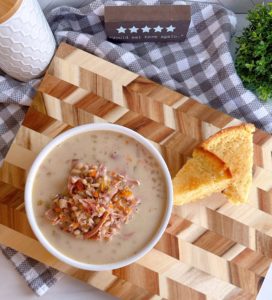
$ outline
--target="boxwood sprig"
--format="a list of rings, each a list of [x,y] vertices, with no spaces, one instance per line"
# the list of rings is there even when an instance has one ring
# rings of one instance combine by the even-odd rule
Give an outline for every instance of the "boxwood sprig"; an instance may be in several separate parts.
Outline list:
[[[238,47],[236,51],[236,59],[235,63],[236,69],[243,82],[246,87],[256,93],[261,100],[266,101],[272,98],[272,2],[262,5],[256,5],[255,9],[251,10],[248,14],[249,26],[244,29],[241,36],[237,38]]]

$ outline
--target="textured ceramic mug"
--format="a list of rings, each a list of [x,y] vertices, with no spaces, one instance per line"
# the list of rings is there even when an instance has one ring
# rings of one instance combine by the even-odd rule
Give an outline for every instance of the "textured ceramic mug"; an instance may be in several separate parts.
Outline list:
[[[0,69],[12,77],[22,81],[27,81],[42,75],[53,57],[56,47],[56,43],[53,34],[37,1],[38,0],[1,0],[0,9]]]

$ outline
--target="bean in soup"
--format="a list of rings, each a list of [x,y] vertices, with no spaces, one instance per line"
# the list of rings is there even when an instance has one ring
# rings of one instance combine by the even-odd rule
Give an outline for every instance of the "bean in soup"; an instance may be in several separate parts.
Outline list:
[[[122,224],[127,224],[137,210],[141,200],[133,195],[133,187],[140,185],[140,181],[130,178],[125,174],[119,174],[114,171],[109,171],[104,164],[97,165],[93,164],[85,163],[79,160],[72,160],[71,169],[68,179],[67,186],[67,192],[57,194],[51,202],[51,206],[45,213],[46,218],[50,221],[53,226],[57,226],[62,230],[75,236],[73,237],[84,239],[107,240],[111,239],[113,235],[118,233],[121,228]]]

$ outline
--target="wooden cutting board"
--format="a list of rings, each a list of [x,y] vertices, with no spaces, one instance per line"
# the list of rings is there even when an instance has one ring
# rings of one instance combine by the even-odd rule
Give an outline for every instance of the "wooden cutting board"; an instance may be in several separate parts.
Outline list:
[[[227,115],[201,104],[196,101],[88,53],[63,43],[58,50],[39,89],[40,93],[35,98],[4,161],[0,174],[0,242],[61,271],[122,299],[240,299],[254,299],[265,275],[272,258],[272,160],[271,156],[272,144],[272,136],[258,129],[254,136],[255,152],[254,177],[249,203],[239,206],[233,206],[220,194],[216,194],[199,202],[174,208],[171,220],[166,231],[160,241],[153,250],[137,262],[121,269],[105,272],[91,272],[79,270],[62,263],[48,253],[35,238],[26,219],[23,194],[27,172],[33,161],[42,148],[53,138],[62,132],[76,125],[94,122],[111,122],[131,128],[151,140],[166,160],[173,177],[191,154],[194,147],[199,143],[222,128],[241,123]]]

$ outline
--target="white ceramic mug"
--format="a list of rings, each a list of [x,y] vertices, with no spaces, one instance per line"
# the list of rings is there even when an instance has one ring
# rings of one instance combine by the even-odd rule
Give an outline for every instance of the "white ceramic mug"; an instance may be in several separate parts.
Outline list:
[[[34,78],[40,77],[44,72],[53,57],[56,47],[56,43],[53,34],[37,1],[38,0],[7,0],[6,5],[10,2],[10,7],[6,6],[6,11],[4,15],[3,13],[5,6],[0,13],[0,67],[5,73],[18,80],[23,81],[28,81]]]

